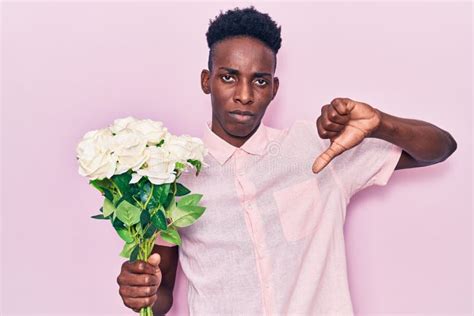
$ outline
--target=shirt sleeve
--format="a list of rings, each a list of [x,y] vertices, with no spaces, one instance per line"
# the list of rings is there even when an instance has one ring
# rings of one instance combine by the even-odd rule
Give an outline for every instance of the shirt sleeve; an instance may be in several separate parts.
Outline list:
[[[403,149],[389,142],[375,138],[365,138],[360,144],[343,153],[334,159],[333,167],[341,182],[348,200],[356,193],[361,190],[373,185],[383,186],[387,184],[396,167]]]
[[[402,148],[384,140],[369,137],[364,139],[361,143],[337,156],[332,160],[326,168],[332,168],[341,185],[347,201],[357,192],[372,185],[378,185],[383,186],[387,184],[396,167],[402,152]],[[329,139],[320,139],[315,123],[308,121],[307,125],[319,140],[321,144],[321,152],[327,149],[331,143]]]

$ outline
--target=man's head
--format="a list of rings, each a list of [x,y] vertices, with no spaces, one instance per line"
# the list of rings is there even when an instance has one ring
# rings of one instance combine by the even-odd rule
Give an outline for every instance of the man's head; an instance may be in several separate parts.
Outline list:
[[[279,83],[278,78],[274,77],[276,66],[276,56],[281,44],[281,28],[266,14],[260,13],[251,6],[250,8],[230,10],[217,16],[215,20],[211,22],[206,36],[210,51],[208,63],[209,70],[203,70],[201,74],[201,82],[203,91],[207,94],[211,94],[212,110],[212,127],[213,131],[228,142],[239,147],[250,137],[259,125],[267,107],[276,95]],[[233,112],[239,112],[247,115],[240,116]]]

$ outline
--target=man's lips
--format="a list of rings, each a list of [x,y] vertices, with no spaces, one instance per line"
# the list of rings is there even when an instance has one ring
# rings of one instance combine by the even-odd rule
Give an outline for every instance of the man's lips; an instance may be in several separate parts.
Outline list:
[[[230,113],[234,114],[247,115],[251,116],[255,115],[251,112],[249,111],[233,110],[235,111],[231,111]]]
[[[236,110],[234,111],[229,112],[229,115],[234,119],[240,122],[242,122],[244,123],[249,121],[253,119],[254,114],[252,113],[253,112]]]

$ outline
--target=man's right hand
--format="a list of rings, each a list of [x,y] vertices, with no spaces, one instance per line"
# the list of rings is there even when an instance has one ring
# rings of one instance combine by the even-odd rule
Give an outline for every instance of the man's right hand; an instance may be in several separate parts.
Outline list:
[[[117,282],[119,285],[119,293],[125,305],[138,313],[142,307],[153,306],[157,299],[157,291],[161,283],[162,275],[159,265],[161,258],[158,253],[153,253],[146,262],[139,260],[133,262],[127,261],[122,264],[121,272],[117,278]]]

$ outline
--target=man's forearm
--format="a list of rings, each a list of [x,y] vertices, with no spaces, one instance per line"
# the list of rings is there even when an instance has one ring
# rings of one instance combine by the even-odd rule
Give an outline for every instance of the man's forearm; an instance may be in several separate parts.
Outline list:
[[[168,287],[160,286],[157,292],[157,297],[158,297],[155,303],[152,308],[154,316],[157,316],[164,315],[171,309],[173,302],[173,291],[167,288]]]
[[[385,140],[400,147],[418,161],[428,163],[436,163],[444,160],[452,154],[456,150],[457,144],[453,137],[447,132],[432,124],[423,121],[396,117],[377,110],[381,115],[381,122],[378,128],[372,134],[368,136]]]

